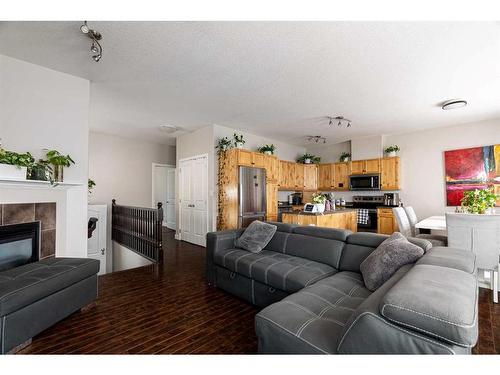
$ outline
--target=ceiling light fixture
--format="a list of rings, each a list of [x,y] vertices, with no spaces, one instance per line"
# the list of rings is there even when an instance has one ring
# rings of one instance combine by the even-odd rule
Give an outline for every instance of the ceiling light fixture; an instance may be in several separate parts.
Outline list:
[[[321,142],[325,144],[326,142],[326,138],[318,135],[314,136],[306,136],[306,137],[309,142],[313,142],[317,143]]]
[[[441,108],[444,110],[450,110],[464,107],[468,104],[466,100],[460,99],[454,99],[450,100],[443,102]]]
[[[183,131],[184,129],[184,128],[176,126],[170,125],[162,125],[158,128],[160,128],[160,132],[161,131],[168,134],[172,134],[179,131]]]
[[[97,31],[92,29],[87,25],[87,21],[84,21],[84,24],[81,25],[80,29],[82,33],[86,35],[91,39],[92,39],[92,42],[90,50],[94,55],[91,56],[92,58],[95,62],[99,62],[102,56],[102,47],[98,41],[102,39],[102,35],[98,32]]]
[[[348,127],[352,127],[351,126],[352,121],[342,116],[334,116],[336,117],[330,116],[326,116],[326,117],[329,121],[329,126],[332,126],[335,120],[336,123],[337,121],[337,126],[340,127],[345,124],[347,128]]]

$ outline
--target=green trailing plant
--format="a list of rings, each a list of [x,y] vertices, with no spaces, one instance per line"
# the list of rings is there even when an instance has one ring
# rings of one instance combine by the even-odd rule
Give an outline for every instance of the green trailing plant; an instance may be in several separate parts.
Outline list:
[[[234,143],[236,147],[237,145],[238,144],[242,144],[242,145],[246,143],[244,139],[242,134],[233,133]]]
[[[300,163],[306,164],[306,160],[309,159],[311,163],[319,164],[321,160],[321,158],[312,154],[307,153],[305,154],[304,154],[297,159],[297,162]]]
[[[46,160],[40,159],[36,162],[33,162],[28,168],[28,179],[32,180],[49,181],[54,182],[50,179],[53,171],[51,164]]]
[[[324,204],[326,201],[326,196],[324,194],[318,193],[316,193],[312,195],[312,201],[317,204]]]
[[[400,149],[398,145],[393,145],[388,147],[384,149],[385,153],[397,152],[401,150]]]
[[[347,152],[342,152],[340,156],[339,161],[343,162],[344,161],[347,159],[349,159],[351,157],[351,153]]]
[[[217,154],[219,155],[232,147],[232,143],[231,140],[228,139],[228,137],[224,137],[219,139],[216,146]]]
[[[47,159],[47,162],[55,166],[71,167],[71,164],[75,164],[74,160],[72,159],[70,155],[64,155],[59,152],[60,151],[54,150],[49,150],[51,151],[47,151],[46,155]]]
[[[88,193],[91,194],[92,194],[92,190],[96,185],[95,181],[89,178],[88,181]]]
[[[6,150],[0,147],[0,164],[4,164],[11,165],[19,167],[28,167],[33,164],[35,159],[29,152],[23,153],[19,153],[11,151]]]
[[[274,144],[268,145],[267,144],[258,148],[258,152],[263,153],[269,152],[273,155],[276,148]]]
[[[464,196],[461,201],[461,206],[463,210],[468,213],[477,214],[484,214],[487,209],[494,207],[497,201],[500,197],[494,193],[494,186],[486,189],[477,189],[469,191],[464,191]]]

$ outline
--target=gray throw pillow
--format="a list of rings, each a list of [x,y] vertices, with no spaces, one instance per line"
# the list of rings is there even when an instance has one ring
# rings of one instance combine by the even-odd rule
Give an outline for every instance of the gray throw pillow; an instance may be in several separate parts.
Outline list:
[[[399,232],[395,232],[388,238],[384,241],[361,263],[360,268],[364,281],[365,285],[369,290],[374,291],[386,282],[398,269],[404,265],[416,262],[424,254],[424,250],[418,246],[411,243]]]
[[[260,252],[270,241],[274,235],[277,229],[277,226],[256,220],[251,223],[245,230],[241,236],[236,240],[236,246],[254,253]]]

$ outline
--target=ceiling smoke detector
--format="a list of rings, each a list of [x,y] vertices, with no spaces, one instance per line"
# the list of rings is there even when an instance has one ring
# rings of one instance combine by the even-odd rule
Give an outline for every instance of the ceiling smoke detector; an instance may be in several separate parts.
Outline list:
[[[466,100],[460,99],[454,99],[450,100],[443,102],[441,108],[444,110],[450,110],[464,107],[468,104]]]

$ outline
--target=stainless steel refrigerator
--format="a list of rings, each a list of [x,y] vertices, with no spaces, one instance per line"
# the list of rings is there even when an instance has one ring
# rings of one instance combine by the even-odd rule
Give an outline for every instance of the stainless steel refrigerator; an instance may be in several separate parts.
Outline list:
[[[252,221],[257,220],[265,221],[266,217],[266,170],[261,168],[243,167],[239,167],[239,198],[238,225],[241,229],[247,227]]]

